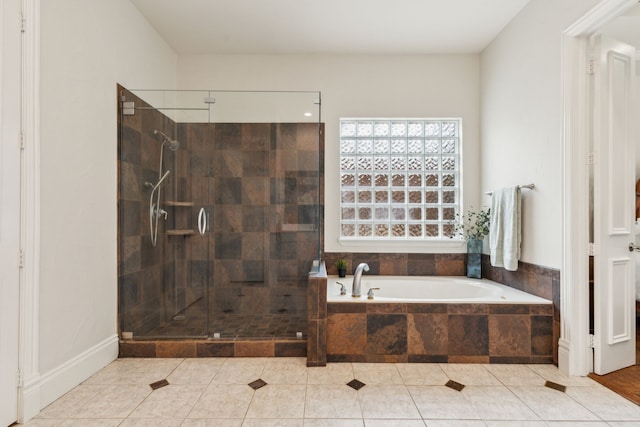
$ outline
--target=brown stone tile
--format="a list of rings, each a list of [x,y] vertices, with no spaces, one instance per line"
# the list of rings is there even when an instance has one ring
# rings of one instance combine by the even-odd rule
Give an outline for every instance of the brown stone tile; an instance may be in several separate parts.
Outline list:
[[[531,348],[531,323],[529,315],[489,315],[489,355],[493,357],[499,356],[503,357],[507,356],[512,357],[529,357]]]
[[[156,347],[156,357],[173,358],[177,358],[196,357],[196,343],[193,341],[158,341]]]
[[[484,315],[489,313],[489,309],[487,304],[476,304],[473,303],[469,304],[447,304],[448,314],[457,314],[472,315],[470,314],[479,315]]]
[[[368,354],[366,354],[366,362],[373,363],[408,363],[408,354],[394,355]]]
[[[326,319],[327,313],[327,278],[319,278],[315,280],[317,280],[318,284],[317,290],[318,296],[317,300],[318,306],[318,319]]]
[[[282,342],[275,342],[275,357],[307,357],[307,343],[303,340],[298,341]]]
[[[531,363],[531,357],[526,356],[518,357],[514,356],[510,357],[490,356],[490,363],[497,364],[527,364]]]
[[[535,364],[556,364],[553,359],[553,357],[549,356],[548,357],[542,356],[533,356],[529,359],[531,359],[530,363]]]
[[[275,347],[273,341],[235,341],[235,350],[234,357],[275,357]]]
[[[530,314],[533,315],[545,315],[552,316],[553,314],[553,305],[551,304],[536,304],[534,305],[530,305]]]
[[[309,278],[307,285],[307,318],[310,320],[319,318],[318,310],[319,306],[318,301],[318,292],[319,282],[317,278]]]
[[[327,362],[352,362],[363,363],[367,361],[367,356],[364,354],[353,355],[339,354],[327,354]]]
[[[439,276],[462,276],[466,275],[465,254],[435,254],[435,274]]]
[[[385,256],[380,258],[380,275],[407,275],[407,254],[394,253],[392,254],[385,254]]]
[[[489,304],[489,314],[529,314],[529,305],[525,304]]]
[[[408,254],[407,265],[407,274],[411,276],[431,276],[436,274],[435,261],[435,254]]]
[[[448,363],[467,363],[486,364],[490,363],[490,358],[487,354],[487,356],[459,355],[450,355],[448,358]]]
[[[531,354],[535,356],[551,356],[553,353],[553,321],[551,316],[531,316]]]
[[[449,315],[448,324],[448,336],[449,348],[447,354],[451,355],[463,355],[468,356],[488,355],[489,334],[488,333],[488,316],[484,315]]]
[[[408,351],[409,355],[446,355],[448,350],[448,316],[445,314],[416,313],[407,315],[407,329]]]
[[[340,354],[344,355],[348,354],[353,355],[365,355],[366,349],[367,315],[363,313],[329,313],[327,320],[327,356]]]
[[[122,358],[135,357],[145,357],[152,358],[156,357],[156,342],[150,342],[120,341],[119,344],[119,353],[118,357]]]
[[[306,346],[307,362],[318,362],[318,340],[319,326],[320,320],[313,320],[309,319],[308,322],[307,339]]]
[[[376,313],[380,314],[389,313],[407,313],[407,308],[406,304],[396,303],[365,303],[367,313]]]
[[[416,355],[412,354],[408,354],[408,362],[411,363],[447,363],[449,357],[446,355],[428,355],[420,354]]]
[[[366,313],[366,303],[327,303],[327,309],[328,313]]]
[[[390,355],[407,355],[407,316],[404,314],[367,314],[367,354]]]
[[[448,304],[444,304],[420,303],[408,303],[407,306],[407,313],[448,313]]]
[[[196,346],[197,357],[234,357],[234,342],[204,342],[200,343],[199,341]]]

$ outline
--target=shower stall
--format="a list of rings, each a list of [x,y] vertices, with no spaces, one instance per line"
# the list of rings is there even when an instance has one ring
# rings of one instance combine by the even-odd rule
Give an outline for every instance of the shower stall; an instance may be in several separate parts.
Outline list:
[[[209,339],[261,339],[305,337],[307,329],[307,279],[315,261],[322,255],[323,133],[319,92],[279,92],[132,90],[118,86],[118,316],[120,332],[132,334],[134,339],[204,338]]]

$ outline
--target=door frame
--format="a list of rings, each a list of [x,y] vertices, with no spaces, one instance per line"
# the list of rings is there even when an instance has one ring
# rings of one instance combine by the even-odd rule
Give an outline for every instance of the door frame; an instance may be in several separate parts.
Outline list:
[[[588,37],[600,27],[637,4],[637,0],[604,0],[566,29],[562,35],[562,61],[563,161],[563,254],[560,291],[561,319],[558,344],[558,364],[561,371],[569,375],[584,376],[593,371],[593,361],[589,333],[589,296],[588,292],[589,222],[589,100],[587,68],[588,46]]]

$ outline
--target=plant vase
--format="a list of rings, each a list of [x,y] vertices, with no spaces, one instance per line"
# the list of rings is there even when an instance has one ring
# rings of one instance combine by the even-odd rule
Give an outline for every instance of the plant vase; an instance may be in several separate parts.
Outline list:
[[[346,277],[346,268],[342,269],[338,269],[338,275],[341,279],[342,278]]]
[[[482,278],[482,259],[483,239],[469,238],[467,241],[467,277],[472,278]]]

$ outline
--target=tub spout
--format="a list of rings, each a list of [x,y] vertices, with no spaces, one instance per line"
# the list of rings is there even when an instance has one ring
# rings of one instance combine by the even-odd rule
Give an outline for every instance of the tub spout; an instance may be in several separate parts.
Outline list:
[[[369,271],[369,267],[367,263],[360,263],[357,267],[354,273],[352,288],[352,297],[356,297],[356,298],[361,296],[361,279],[363,271]]]

